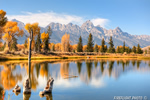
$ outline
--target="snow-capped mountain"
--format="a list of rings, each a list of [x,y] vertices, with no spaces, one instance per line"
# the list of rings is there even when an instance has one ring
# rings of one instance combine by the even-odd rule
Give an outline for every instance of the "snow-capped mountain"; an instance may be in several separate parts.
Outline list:
[[[75,25],[71,23],[66,24],[54,23],[53,22],[49,24],[45,27],[41,27],[41,32],[47,31],[46,30],[48,26],[50,26],[53,32],[51,38],[50,42],[56,43],[60,43],[61,42],[61,38],[65,33],[69,33],[70,35],[71,44],[77,44],[79,36],[81,35],[83,40],[83,43],[84,45],[87,44],[87,41],[89,33],[92,33],[94,42],[95,43],[99,45],[101,44],[102,37],[103,38],[104,38],[106,42],[106,44],[108,44],[110,36],[112,36],[115,47],[119,45],[123,45],[124,40],[126,42],[126,46],[128,46],[132,47],[133,45],[137,46],[138,42],[142,48],[143,47],[150,45],[150,35],[132,35],[126,32],[124,32],[120,29],[122,28],[117,27],[114,29],[110,29],[108,30],[104,28],[99,25],[98,26],[94,26],[94,24],[89,20],[85,22],[81,25],[81,27],[77,25]],[[25,32],[24,25],[25,24],[15,19],[13,21],[19,22],[18,23],[19,28],[24,30],[26,35],[27,34],[28,34],[26,30]],[[25,40],[25,36],[22,38],[18,37],[18,43],[23,44]]]

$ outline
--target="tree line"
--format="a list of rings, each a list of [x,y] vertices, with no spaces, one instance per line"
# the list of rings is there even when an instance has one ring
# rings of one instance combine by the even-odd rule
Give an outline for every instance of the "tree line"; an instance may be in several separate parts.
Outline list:
[[[17,27],[17,22],[9,21],[8,21],[6,16],[6,12],[2,10],[0,10],[0,40],[6,41],[3,44],[1,41],[0,46],[0,50],[9,51],[15,51],[19,50],[26,51],[24,50],[31,51],[31,50],[38,53],[44,52],[42,53],[46,53],[50,51],[65,52],[90,52],[115,53],[125,53],[123,52],[129,53],[134,52],[132,53],[142,54],[143,52],[141,49],[139,43],[136,48],[136,46],[134,46],[131,48],[125,45],[125,41],[124,40],[123,46],[117,46],[115,49],[114,45],[113,40],[111,35],[108,44],[109,44],[109,48],[105,43],[104,37],[103,40],[102,38],[101,45],[94,44],[93,37],[91,33],[89,34],[88,38],[87,45],[83,45],[82,41],[82,37],[80,36],[77,44],[73,45],[70,44],[70,35],[66,33],[62,36],[61,41],[61,43],[55,43],[57,44],[51,43],[50,42],[51,37],[52,33],[52,31],[50,26],[48,27],[46,32],[40,33],[40,28],[38,24],[39,23],[32,23],[34,24],[27,23],[24,28],[28,31],[29,35],[26,35],[26,39],[27,38],[24,42],[24,44],[21,44],[21,45],[17,43],[17,38],[21,37],[24,35],[24,31],[19,29],[18,25]]]

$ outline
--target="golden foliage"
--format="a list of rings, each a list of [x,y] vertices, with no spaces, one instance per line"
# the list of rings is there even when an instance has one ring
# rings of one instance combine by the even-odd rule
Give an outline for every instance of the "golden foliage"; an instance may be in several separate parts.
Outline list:
[[[3,40],[6,41],[8,43],[9,42],[12,40],[12,37],[18,36],[16,37],[23,36],[23,30],[19,30],[19,27],[17,26],[17,22],[10,21],[9,20],[3,28],[4,30],[5,35],[4,33]],[[7,45],[8,45],[9,44],[7,44]]]
[[[77,51],[77,48],[78,44],[74,44],[73,46],[72,44],[72,49],[76,51]]]
[[[84,53],[85,52],[87,48],[87,45],[84,45],[83,48]]]
[[[49,45],[48,45],[50,49],[51,51],[54,44],[55,47],[55,44],[53,43],[49,43]]]
[[[61,42],[61,46],[62,52],[69,52],[70,47],[69,49],[70,45],[70,34],[65,33],[62,37]]]
[[[46,67],[44,63],[41,64],[40,74],[42,77],[46,76],[47,78],[48,74],[48,71],[44,68]]]
[[[0,75],[2,82],[2,86],[3,84],[4,88],[8,90],[14,88],[16,84],[19,80],[23,80],[22,79],[21,75],[13,75],[13,70],[15,70],[15,65],[13,64],[12,63],[10,67],[10,64],[4,64],[3,67],[4,65],[4,70],[1,71],[1,77]]]
[[[33,36],[37,35],[39,33],[40,29],[40,26],[39,28],[38,23],[34,23],[32,24],[28,23],[25,25],[25,29],[29,32],[30,35],[32,31],[33,32]]]
[[[64,78],[68,77],[69,73],[69,63],[61,63],[60,72],[61,77]]]
[[[4,44],[1,42],[0,43],[0,48],[3,47]]]
[[[3,18],[6,14],[6,12],[2,10],[0,10],[0,18]]]
[[[47,41],[45,40],[49,39],[49,34],[44,32],[41,34],[41,36],[42,42]]]
[[[19,51],[23,49],[25,49],[24,44],[17,44],[17,47]]]
[[[61,43],[57,43],[56,45],[55,43],[55,51],[61,51]]]

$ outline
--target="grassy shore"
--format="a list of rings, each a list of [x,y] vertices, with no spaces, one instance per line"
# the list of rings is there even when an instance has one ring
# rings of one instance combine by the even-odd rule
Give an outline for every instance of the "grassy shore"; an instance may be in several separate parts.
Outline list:
[[[39,54],[36,54],[32,55],[31,59],[34,60],[39,60],[54,59],[88,59],[93,58],[91,59],[96,58],[94,59],[101,58],[129,58],[144,59],[149,59],[150,61],[150,56],[146,56],[142,55],[138,54],[140,55],[134,54],[136,55],[131,54],[133,55],[127,54],[128,55],[116,54],[111,54],[95,55],[53,55],[49,54],[47,55]],[[28,55],[21,55],[5,54],[6,55],[2,54],[0,56],[0,60],[28,60]]]

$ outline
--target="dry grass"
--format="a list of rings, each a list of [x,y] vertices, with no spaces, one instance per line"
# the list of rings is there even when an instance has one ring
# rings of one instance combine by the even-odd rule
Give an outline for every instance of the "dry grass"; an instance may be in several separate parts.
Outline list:
[[[39,60],[54,59],[92,59],[107,58],[112,58],[110,59],[115,58],[129,58],[144,59],[150,59],[150,56],[145,56],[140,54],[138,55],[139,54],[132,55],[134,54],[130,55],[132,54],[127,55],[117,54],[111,54],[95,55],[53,55],[47,54],[49,55],[37,54],[33,54],[31,58],[33,60]],[[21,55],[5,54],[1,54],[0,56],[0,60],[28,60],[28,55]]]

